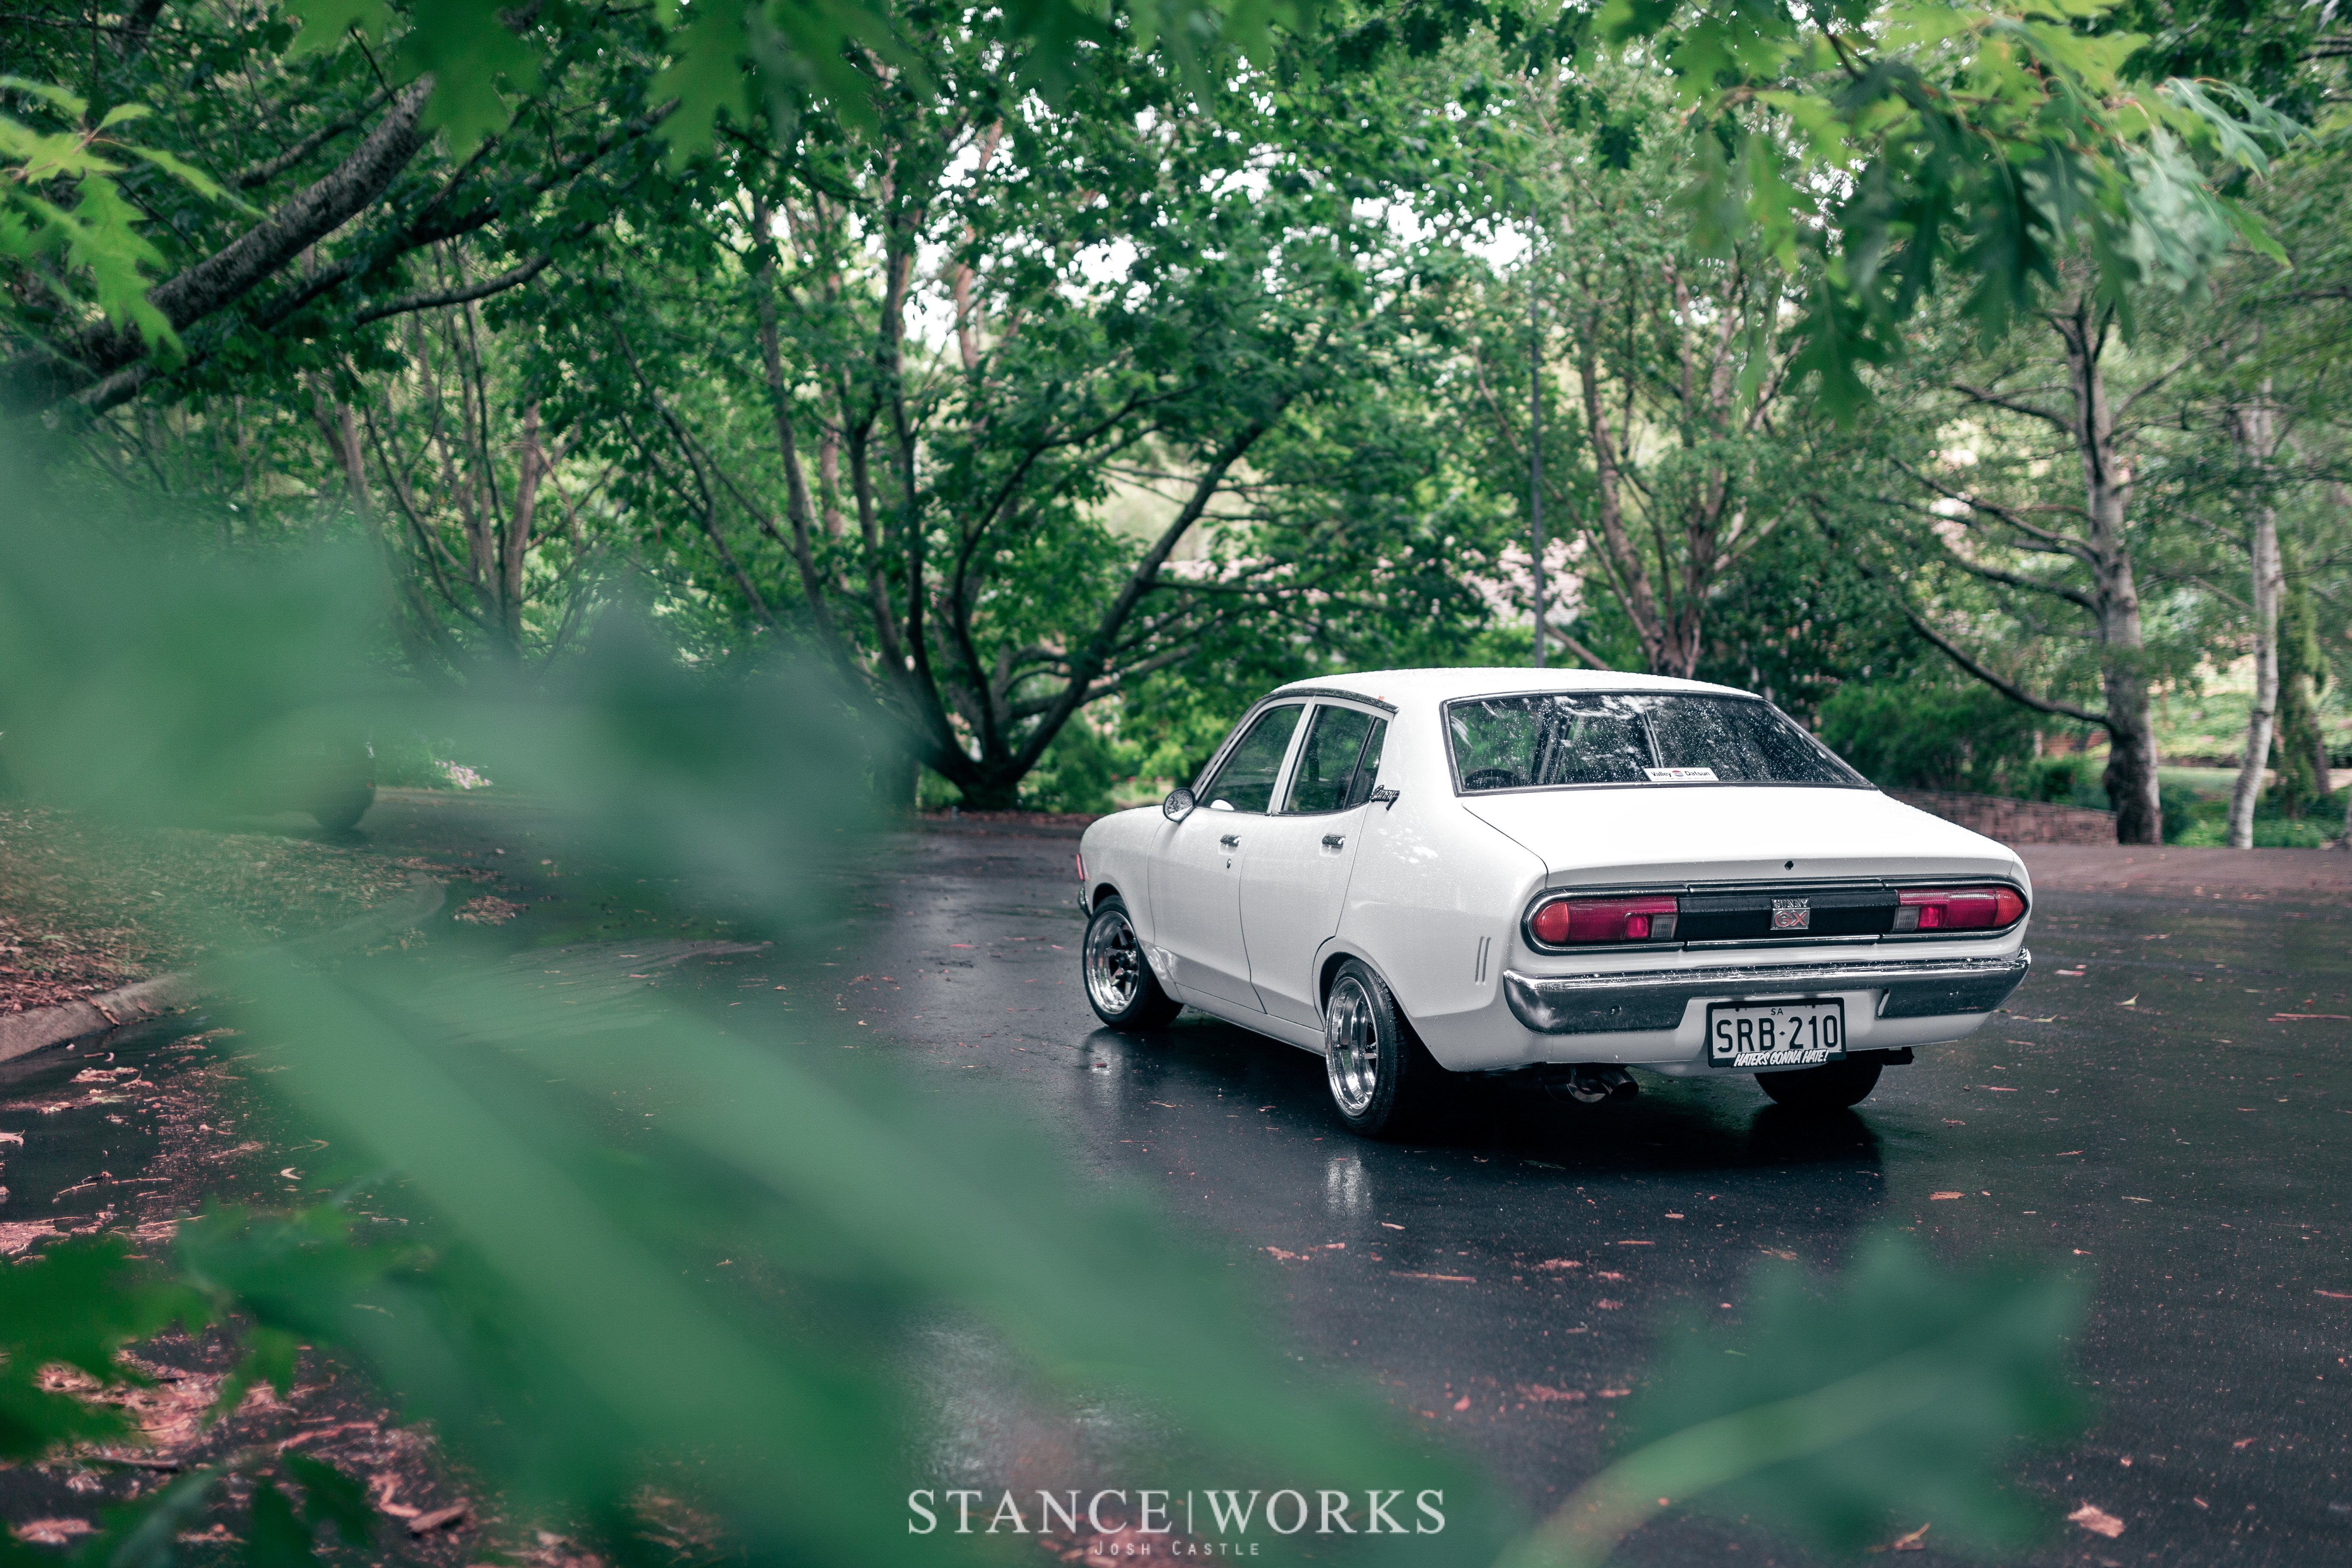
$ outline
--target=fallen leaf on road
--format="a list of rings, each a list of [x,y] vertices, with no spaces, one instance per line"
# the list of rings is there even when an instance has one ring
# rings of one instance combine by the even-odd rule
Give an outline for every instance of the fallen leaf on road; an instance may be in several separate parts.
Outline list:
[[[1468,1410],[1471,1402],[1469,1397],[1466,1394],[1458,1398],[1452,1407],[1457,1412]]]
[[[1287,1261],[1304,1260],[1306,1254],[1291,1252],[1276,1247],[1268,1246],[1263,1248],[1281,1260]]]
[[[1561,1401],[1582,1401],[1587,1397],[1582,1391],[1559,1389],[1541,1384],[1518,1384],[1518,1392],[1530,1400],[1538,1403]]]
[[[0,1224],[0,1256],[9,1256],[24,1251],[37,1241],[58,1233],[49,1221]]]
[[[1901,1536],[1883,1546],[1874,1546],[1868,1549],[1872,1552],[1917,1552],[1926,1550],[1923,1540],[1932,1526],[1928,1524],[1924,1524],[1916,1530]]]
[[[2086,1152],[2083,1150],[2059,1152],[2056,1157],[2065,1157],[2083,1154]]]
[[[1402,1231],[1405,1227],[1401,1225],[1389,1222],[1379,1222],[1381,1227]]]
[[[1580,1260],[1559,1258],[1554,1258],[1542,1261],[1535,1266],[1536,1271],[1556,1271],[1582,1267]]]
[[[12,1527],[12,1531],[17,1538],[29,1543],[50,1545],[64,1545],[76,1537],[94,1532],[95,1527],[90,1521],[73,1518],[52,1518],[28,1521]]]
[[[1957,1200],[1963,1197],[1964,1194],[1958,1191],[1940,1191],[1930,1194],[1931,1201]]]
[[[2352,1021],[2352,1016],[2341,1015],[2315,1015],[2282,1013],[2273,1015],[2269,1021]]]
[[[23,1134],[19,1132],[0,1131],[0,1143],[10,1143],[21,1145],[24,1141]]]
[[[2124,1000],[2117,1005],[2127,1006],[2136,1005],[2138,1000],[2137,992],[2132,997]]]
[[[2087,1502],[2067,1516],[2068,1520],[2101,1536],[2111,1539],[2120,1536],[2125,1528],[2124,1521]]]
[[[2352,1300],[2352,1293],[2320,1289],[2314,1290],[2315,1294],[2325,1297],[2340,1300]]]
[[[456,1504],[419,1515],[408,1521],[407,1530],[414,1536],[423,1536],[439,1529],[460,1523],[470,1514],[471,1506],[468,1501],[461,1500]]]
[[[2252,1444],[2255,1440],[2252,1436],[2233,1441],[2232,1446],[2233,1449],[2242,1449]]]
[[[1630,1388],[1601,1389],[1598,1395],[1602,1398],[1615,1398],[1628,1396],[1633,1392]]]
[[[1434,1281],[1476,1283],[1475,1277],[1422,1272],[1402,1271],[1392,1271],[1393,1277],[1424,1279]]]
[[[1605,1299],[1596,1300],[1596,1306],[1599,1310],[1622,1310],[1624,1304],[1621,1301]]]
[[[1792,1251],[1780,1250],[1769,1248],[1761,1248],[1766,1254],[1788,1261],[1796,1261],[1798,1255]]]

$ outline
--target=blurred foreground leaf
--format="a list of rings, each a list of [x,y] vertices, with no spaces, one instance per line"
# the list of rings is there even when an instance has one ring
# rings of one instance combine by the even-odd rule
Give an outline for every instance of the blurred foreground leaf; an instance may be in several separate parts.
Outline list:
[[[1194,1249],[1139,1193],[1085,1176],[1013,1111],[971,1090],[919,1087],[774,1019],[755,1034],[661,1002],[643,984],[641,950],[574,959],[558,1006],[538,964],[509,964],[455,936],[320,971],[278,952],[226,964],[221,1009],[265,1066],[247,1081],[276,1098],[413,1223],[379,1246],[334,1205],[281,1217],[215,1211],[178,1233],[188,1279],[249,1322],[235,1384],[290,1381],[298,1345],[356,1363],[410,1420],[425,1420],[516,1521],[549,1520],[620,1562],[644,1555],[636,1508],[650,1488],[710,1514],[730,1547],[755,1561],[936,1563],[956,1543],[908,1534],[908,1489],[962,1482],[927,1458],[941,1416],[917,1399],[937,1331],[975,1329],[1054,1393],[1130,1415],[1139,1483],[1445,1491],[1445,1533],[1364,1542],[1359,1561],[1486,1561],[1507,1531],[1510,1505],[1457,1462],[1431,1455],[1371,1393],[1318,1381],[1288,1354],[1240,1273]],[[759,679],[691,669],[643,623],[618,618],[543,699],[419,696],[370,669],[372,563],[333,551],[251,560],[152,557],[98,531],[0,533],[0,755],[42,795],[96,809],[168,810],[188,778],[267,751],[292,726],[352,726],[390,714],[418,731],[471,737],[580,854],[675,877],[688,898],[725,891],[781,932],[822,913],[811,872],[851,839],[870,749],[833,688],[787,672]],[[349,1504],[327,1479],[295,1473],[306,1500],[258,1489],[249,1539],[289,1561]]]
[[[1733,1515],[1832,1551],[1851,1552],[1882,1538],[1890,1514],[1933,1521],[1937,1541],[1986,1552],[2014,1548],[2043,1522],[2043,1511],[2010,1489],[2001,1464],[2020,1443],[2063,1441],[2082,1429],[2087,1411],[2067,1377],[2065,1348],[2082,1316],[2087,1287],[2070,1278],[1996,1268],[1958,1275],[1937,1267],[1909,1237],[1886,1232],[1865,1243],[1854,1265],[1823,1293],[1802,1268],[1778,1266],[1761,1271],[1746,1329],[1724,1331],[1692,1323],[1668,1332],[1643,1394],[1628,1409],[1622,1457],[1575,1492],[1545,1526],[1505,1555],[1509,1568],[1581,1568],[1606,1561],[1622,1534],[1671,1505]]]

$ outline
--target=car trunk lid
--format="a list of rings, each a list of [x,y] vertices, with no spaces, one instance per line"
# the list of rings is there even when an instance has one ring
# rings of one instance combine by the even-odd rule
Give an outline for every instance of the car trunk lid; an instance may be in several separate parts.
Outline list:
[[[2023,880],[2023,868],[2013,852],[1994,841],[1870,790],[1828,787],[1659,784],[1507,792],[1463,797],[1464,807],[1545,861],[1552,886],[1620,887],[1664,883],[1768,883],[1989,877]]]

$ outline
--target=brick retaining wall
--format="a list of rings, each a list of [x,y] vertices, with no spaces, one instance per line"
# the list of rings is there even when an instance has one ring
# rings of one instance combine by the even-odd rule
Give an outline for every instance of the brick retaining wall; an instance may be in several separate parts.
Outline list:
[[[1887,791],[1895,799],[2008,845],[2114,845],[2116,841],[2114,812],[1969,793],[1914,791]]]

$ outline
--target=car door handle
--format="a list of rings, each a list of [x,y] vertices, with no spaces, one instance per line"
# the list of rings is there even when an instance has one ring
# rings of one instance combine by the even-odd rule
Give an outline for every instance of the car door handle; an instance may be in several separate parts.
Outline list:
[[[1344,847],[1345,837],[1341,834],[1326,834],[1321,840],[1323,847],[1329,849],[1337,850]]]
[[[1221,836],[1219,842],[1223,847],[1230,849],[1238,847],[1240,842],[1238,835],[1229,835]]]

